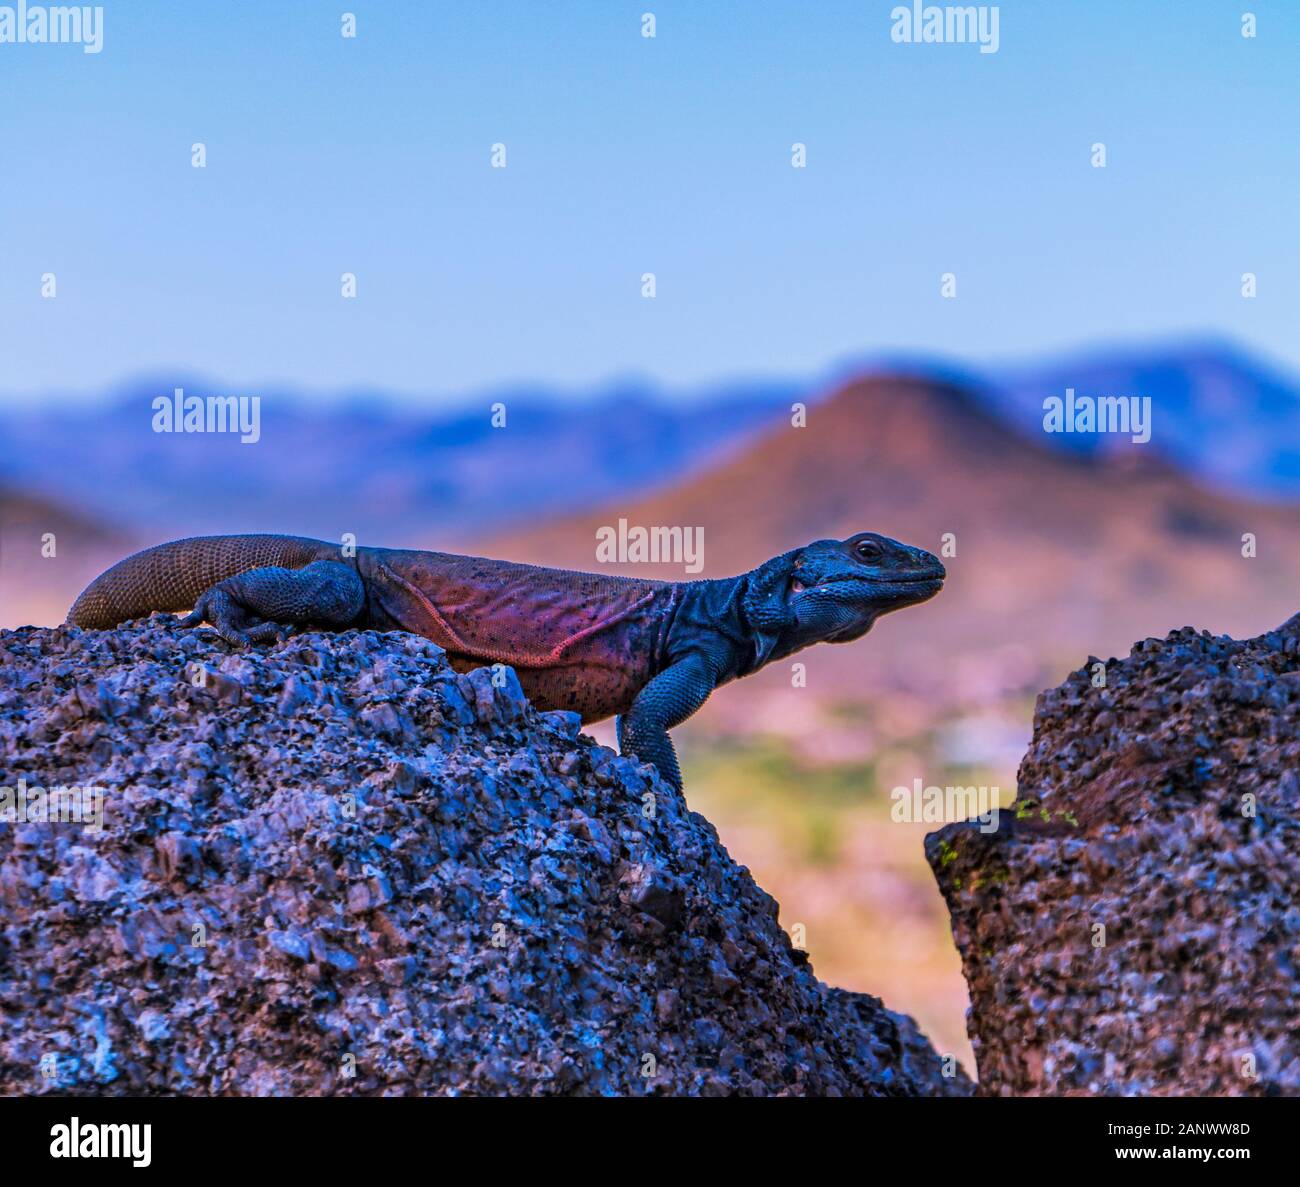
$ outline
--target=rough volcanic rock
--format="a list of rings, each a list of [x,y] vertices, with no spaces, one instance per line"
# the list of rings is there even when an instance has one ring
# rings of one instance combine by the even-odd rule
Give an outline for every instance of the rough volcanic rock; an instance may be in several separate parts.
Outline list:
[[[947,826],[927,838],[926,853],[949,907],[972,998],[969,1024],[983,1094],[1300,1094],[1300,618],[1299,614],[1278,630],[1244,642],[1185,629],[1137,644],[1127,659],[1104,664],[1104,687],[1095,687],[1096,659],[1038,699],[1033,743],[1019,770],[1019,798],[995,832],[983,833],[972,822]]]
[[[509,668],[454,674],[435,645],[403,633],[302,634],[270,649],[232,650],[207,631],[182,631],[166,616],[108,632],[28,628],[0,634],[0,785],[96,785],[105,789],[103,829],[66,822],[0,823],[0,1092],[113,1094],[543,1093],[966,1094],[970,1082],[943,1064],[910,1019],[887,1011],[876,998],[825,988],[777,924],[777,906],[724,851],[712,827],[645,768],[579,736],[576,717],[533,711]]]

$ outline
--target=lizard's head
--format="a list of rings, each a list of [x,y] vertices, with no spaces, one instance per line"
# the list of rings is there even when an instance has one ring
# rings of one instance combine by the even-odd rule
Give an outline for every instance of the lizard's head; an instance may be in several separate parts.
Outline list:
[[[940,592],[947,572],[935,555],[875,533],[862,532],[843,540],[824,539],[772,560],[754,572],[744,608],[752,624],[771,640],[761,661],[819,642],[849,643],[867,633],[880,615],[928,600]]]
[[[946,574],[943,564],[933,555],[876,533],[858,533],[842,541],[824,539],[808,546],[794,559],[787,596],[802,633],[811,633],[817,641],[846,642],[862,636],[880,615],[928,600],[941,590]]]

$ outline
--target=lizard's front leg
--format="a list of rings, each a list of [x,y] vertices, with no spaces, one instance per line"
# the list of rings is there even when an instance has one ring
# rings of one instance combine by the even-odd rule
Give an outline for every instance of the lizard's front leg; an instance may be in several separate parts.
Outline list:
[[[321,560],[296,569],[269,566],[252,569],[213,585],[200,596],[191,614],[181,621],[183,626],[195,626],[207,620],[227,642],[238,645],[268,641],[279,636],[285,626],[315,624],[336,628],[346,627],[360,615],[365,599],[364,585],[354,569],[339,561]]]
[[[684,721],[704,704],[716,684],[716,670],[704,655],[691,654],[671,665],[648,682],[637,695],[629,711],[617,719],[617,730],[621,753],[632,756],[655,766],[665,780],[678,790],[682,790],[682,779],[674,747],[667,731]]]

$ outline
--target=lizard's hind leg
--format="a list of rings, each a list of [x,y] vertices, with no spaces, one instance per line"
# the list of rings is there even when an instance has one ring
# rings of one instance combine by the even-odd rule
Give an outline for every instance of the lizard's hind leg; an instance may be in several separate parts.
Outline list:
[[[252,569],[215,584],[200,596],[191,614],[182,620],[182,626],[196,626],[205,621],[211,624],[223,639],[238,646],[280,638],[287,626],[314,624],[341,630],[359,617],[365,601],[364,585],[355,570],[340,561],[323,560],[295,569],[270,566]]]

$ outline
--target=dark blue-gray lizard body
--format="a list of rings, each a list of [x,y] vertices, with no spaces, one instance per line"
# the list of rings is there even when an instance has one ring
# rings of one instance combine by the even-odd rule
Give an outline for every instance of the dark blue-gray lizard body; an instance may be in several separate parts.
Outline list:
[[[247,644],[272,640],[289,627],[364,628],[417,632],[443,646],[457,671],[499,662],[514,667],[525,692],[539,709],[574,711],[587,723],[617,715],[621,751],[653,764],[676,788],[682,780],[668,731],[695,712],[715,688],[819,642],[847,643],[864,635],[882,614],[932,598],[944,584],[944,567],[932,554],[873,533],[860,533],[843,540],[822,540],[781,555],[737,577],[677,583],[568,571],[429,551],[359,548],[344,556],[338,546],[300,537],[261,535],[191,538],[157,546],[125,559],[93,581],[68,612],[70,624],[101,629],[151,612],[192,609],[187,625],[208,621],[230,643]]]

